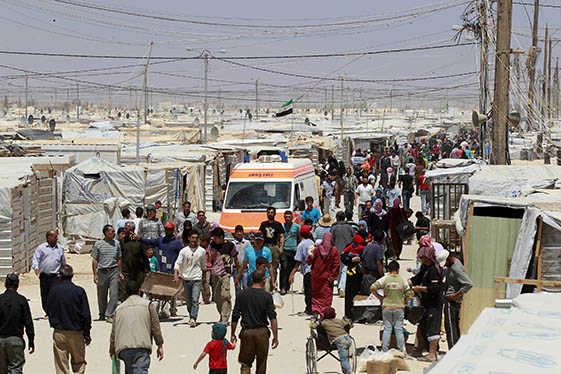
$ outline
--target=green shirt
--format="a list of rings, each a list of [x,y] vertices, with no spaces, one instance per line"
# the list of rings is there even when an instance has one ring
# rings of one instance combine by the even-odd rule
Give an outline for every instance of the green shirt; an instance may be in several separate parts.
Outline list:
[[[393,274],[389,273],[375,282],[371,287],[375,290],[383,289],[384,292],[383,307],[404,308],[405,304],[405,299],[414,296],[413,291],[408,288],[402,277],[397,274]]]

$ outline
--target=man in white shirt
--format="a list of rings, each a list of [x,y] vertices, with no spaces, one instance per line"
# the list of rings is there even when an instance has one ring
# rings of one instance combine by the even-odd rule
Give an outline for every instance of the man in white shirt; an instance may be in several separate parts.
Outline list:
[[[323,182],[321,186],[322,192],[323,202],[322,206],[323,210],[323,214],[329,214],[333,205],[333,201],[335,189],[336,182],[335,181],[335,175],[329,174],[327,178]]]
[[[243,263],[245,256],[246,249],[252,245],[248,240],[243,237],[244,233],[244,227],[238,224],[235,228],[233,236],[235,237],[233,243],[238,253],[238,261],[241,265]],[[241,269],[242,273],[241,282],[238,283],[235,288],[236,296],[243,289],[248,287],[248,279],[249,275],[247,269]],[[234,268],[234,274],[233,278],[237,280],[237,268]]]
[[[183,210],[177,214],[175,220],[176,234],[182,233],[184,229],[184,222],[189,220],[193,226],[197,223],[197,217],[191,210],[191,203],[187,201],[183,203]]]
[[[174,279],[177,283],[181,277],[183,284],[185,297],[187,308],[190,318],[189,325],[193,328],[197,326],[196,321],[198,316],[199,306],[199,298],[202,287],[202,276],[203,272],[206,268],[206,252],[203,248],[199,246],[199,234],[195,231],[191,231],[188,239],[190,244],[180,251],[174,266]]]
[[[374,193],[374,189],[371,184],[368,183],[368,179],[364,176],[362,179],[362,184],[358,186],[356,192],[359,204],[359,217],[362,213],[367,201],[371,201]]]

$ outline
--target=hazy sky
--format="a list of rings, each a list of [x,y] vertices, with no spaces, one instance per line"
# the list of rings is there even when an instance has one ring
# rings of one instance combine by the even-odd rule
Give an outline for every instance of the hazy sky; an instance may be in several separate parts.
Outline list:
[[[112,1],[104,0],[82,1],[88,4],[107,6],[137,13],[216,23],[289,26],[280,28],[256,28],[198,25],[182,22],[168,22],[86,9],[50,0],[0,0],[3,12],[0,16],[1,50],[144,56],[152,39],[155,43],[152,54],[156,56],[196,56],[204,47],[219,56],[284,55],[382,50],[454,43],[452,26],[461,24],[461,16],[468,3],[453,0],[349,1],[228,1],[130,0]],[[395,79],[455,74],[478,70],[478,45],[438,50],[343,58],[292,60],[248,60],[241,63],[284,72],[334,78],[341,76],[364,79]],[[209,81],[209,89],[214,92],[220,87],[223,96],[239,96],[238,91],[255,90],[250,82],[258,79],[270,92],[264,96],[276,100],[289,95],[283,87],[268,87],[267,84],[296,86],[295,95],[307,88],[311,90],[305,97],[323,101],[323,87],[330,87],[332,83],[279,75],[238,67],[218,61],[210,61],[209,78],[230,82]],[[202,61],[183,61],[150,66],[149,86],[196,93],[202,90]],[[134,60],[104,60],[0,55],[1,64],[36,71],[64,71],[108,67],[140,63]],[[413,91],[430,87],[448,87],[477,81],[476,75],[426,81],[385,83],[353,83],[348,85],[362,89],[365,97],[375,98],[387,94],[388,89]],[[123,86],[142,85],[139,67],[71,77],[83,81]],[[531,39],[523,35],[532,32],[523,5],[514,5],[513,48],[528,48]],[[72,81],[33,78],[28,83],[36,93],[54,91],[54,87],[60,87],[58,94],[63,97],[64,88],[76,86]],[[561,9],[541,8],[540,27],[547,22],[554,28],[553,34],[561,38]],[[377,18],[378,22],[316,28],[295,28],[290,25],[337,23]],[[477,85],[452,92],[458,95],[477,93]],[[12,90],[23,88],[23,79],[11,80]],[[1,75],[22,74],[3,68]],[[88,95],[88,87],[84,82],[83,95]],[[532,6],[527,6],[528,15],[532,17]],[[3,79],[2,87],[7,88],[7,81]],[[102,92],[89,89],[89,94]],[[550,0],[545,4],[559,4]],[[559,55],[557,46],[554,56]]]

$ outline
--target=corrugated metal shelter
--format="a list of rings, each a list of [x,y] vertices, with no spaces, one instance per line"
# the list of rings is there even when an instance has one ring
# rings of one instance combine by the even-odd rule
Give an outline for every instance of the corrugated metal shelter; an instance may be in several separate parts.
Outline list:
[[[462,308],[461,321],[462,331],[466,331],[484,308],[494,305],[495,298],[493,276],[523,279],[544,279],[557,280],[561,275],[561,243],[555,241],[561,232],[561,198],[560,194],[539,192],[524,198],[504,198],[492,196],[463,195],[461,200],[459,209],[455,216],[456,228],[463,238],[464,260],[467,272],[474,282],[474,288],[465,296]],[[500,287],[499,292],[507,298],[514,298],[524,291],[519,283]]]

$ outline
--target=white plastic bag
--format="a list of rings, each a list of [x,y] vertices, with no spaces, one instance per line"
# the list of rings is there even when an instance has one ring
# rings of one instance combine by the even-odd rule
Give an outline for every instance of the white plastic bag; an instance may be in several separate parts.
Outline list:
[[[371,358],[377,354],[377,351],[374,345],[370,345],[372,346],[368,346],[358,357],[357,360],[357,372],[367,372],[367,366],[368,362]]]
[[[281,295],[278,291],[274,291],[272,295],[273,299],[273,303],[275,307],[275,308],[280,309],[284,306],[284,301]]]

